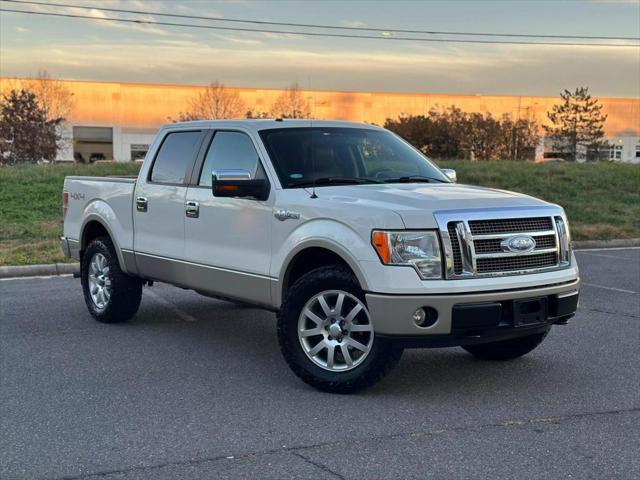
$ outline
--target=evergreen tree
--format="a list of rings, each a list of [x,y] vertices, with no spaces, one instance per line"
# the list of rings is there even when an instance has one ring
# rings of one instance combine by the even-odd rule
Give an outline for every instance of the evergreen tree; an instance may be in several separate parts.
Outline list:
[[[544,127],[547,135],[554,141],[554,150],[567,154],[572,161],[576,161],[581,147],[587,150],[601,150],[607,142],[603,140],[604,136],[604,126],[607,116],[602,113],[602,105],[588,93],[588,87],[579,87],[573,92],[565,89],[561,95],[562,103],[556,105],[546,114],[553,125]]]

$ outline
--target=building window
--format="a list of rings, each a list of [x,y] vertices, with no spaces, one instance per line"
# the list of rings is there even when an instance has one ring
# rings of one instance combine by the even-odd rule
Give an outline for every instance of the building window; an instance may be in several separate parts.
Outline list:
[[[635,148],[635,157],[636,159],[640,159],[640,144],[637,144]]]
[[[144,160],[145,157],[149,149],[149,144],[131,144],[131,161]]]
[[[74,150],[74,157],[76,161],[84,163],[93,162],[100,160],[113,160],[113,131],[111,127],[74,126],[72,130],[73,134]]]
[[[622,156],[623,146],[621,145],[612,145],[609,149],[609,160],[612,161],[617,161],[622,160]]]

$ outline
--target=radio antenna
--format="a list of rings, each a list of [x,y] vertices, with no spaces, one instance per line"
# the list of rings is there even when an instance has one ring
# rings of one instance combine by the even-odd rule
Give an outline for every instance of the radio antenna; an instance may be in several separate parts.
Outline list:
[[[310,127],[311,143],[310,147],[311,155],[312,171],[313,179],[311,199],[315,199],[318,198],[316,191],[316,177],[315,158],[313,144],[313,116],[315,112],[315,96],[311,96],[312,104],[312,109],[310,121]],[[308,90],[311,94],[311,80],[308,76]],[[307,101],[309,101],[309,97],[307,97]]]

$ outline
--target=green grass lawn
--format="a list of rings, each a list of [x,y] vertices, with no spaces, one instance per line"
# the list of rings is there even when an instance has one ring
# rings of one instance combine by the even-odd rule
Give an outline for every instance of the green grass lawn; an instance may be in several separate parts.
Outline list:
[[[459,182],[501,188],[529,194],[564,206],[569,216],[573,238],[577,240],[588,239],[640,238],[640,166],[607,163],[579,165],[569,163],[538,165],[527,163],[501,162],[440,162],[440,166],[457,169]],[[62,234],[61,195],[64,177],[68,175],[136,175],[140,164],[99,164],[95,165],[61,165],[0,167],[0,265],[22,265],[65,261],[59,246],[58,237]]]
[[[567,163],[540,164],[513,162],[478,162],[457,161],[453,162],[440,162],[440,167],[457,169],[459,182],[510,190],[531,195],[562,206],[567,211],[573,240],[629,238],[640,238],[640,166],[628,164],[598,163],[581,164]]]
[[[136,175],[140,167],[139,163],[118,164],[114,163],[88,165],[79,164],[65,165],[29,165],[6,167],[0,167],[0,265],[23,265],[69,261],[63,256],[58,240],[62,233],[62,192],[64,177],[70,175],[102,176],[109,175]]]

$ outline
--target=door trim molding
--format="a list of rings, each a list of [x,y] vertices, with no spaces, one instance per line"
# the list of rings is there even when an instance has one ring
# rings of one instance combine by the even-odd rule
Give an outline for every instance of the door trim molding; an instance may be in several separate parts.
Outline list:
[[[152,257],[157,259],[164,260],[186,264],[225,272],[232,273],[254,277],[274,281],[278,281],[278,278],[267,275],[263,275],[255,273],[246,272],[238,270],[204,264],[171,257],[166,257],[148,253],[135,251],[135,255],[142,255],[148,257]]]
[[[212,296],[239,300],[247,303],[251,303],[269,308],[273,308],[271,293],[273,282],[278,282],[277,278],[263,275],[207,265],[140,252],[135,252],[139,273],[142,277],[165,282],[181,287],[192,289],[202,294]]]

